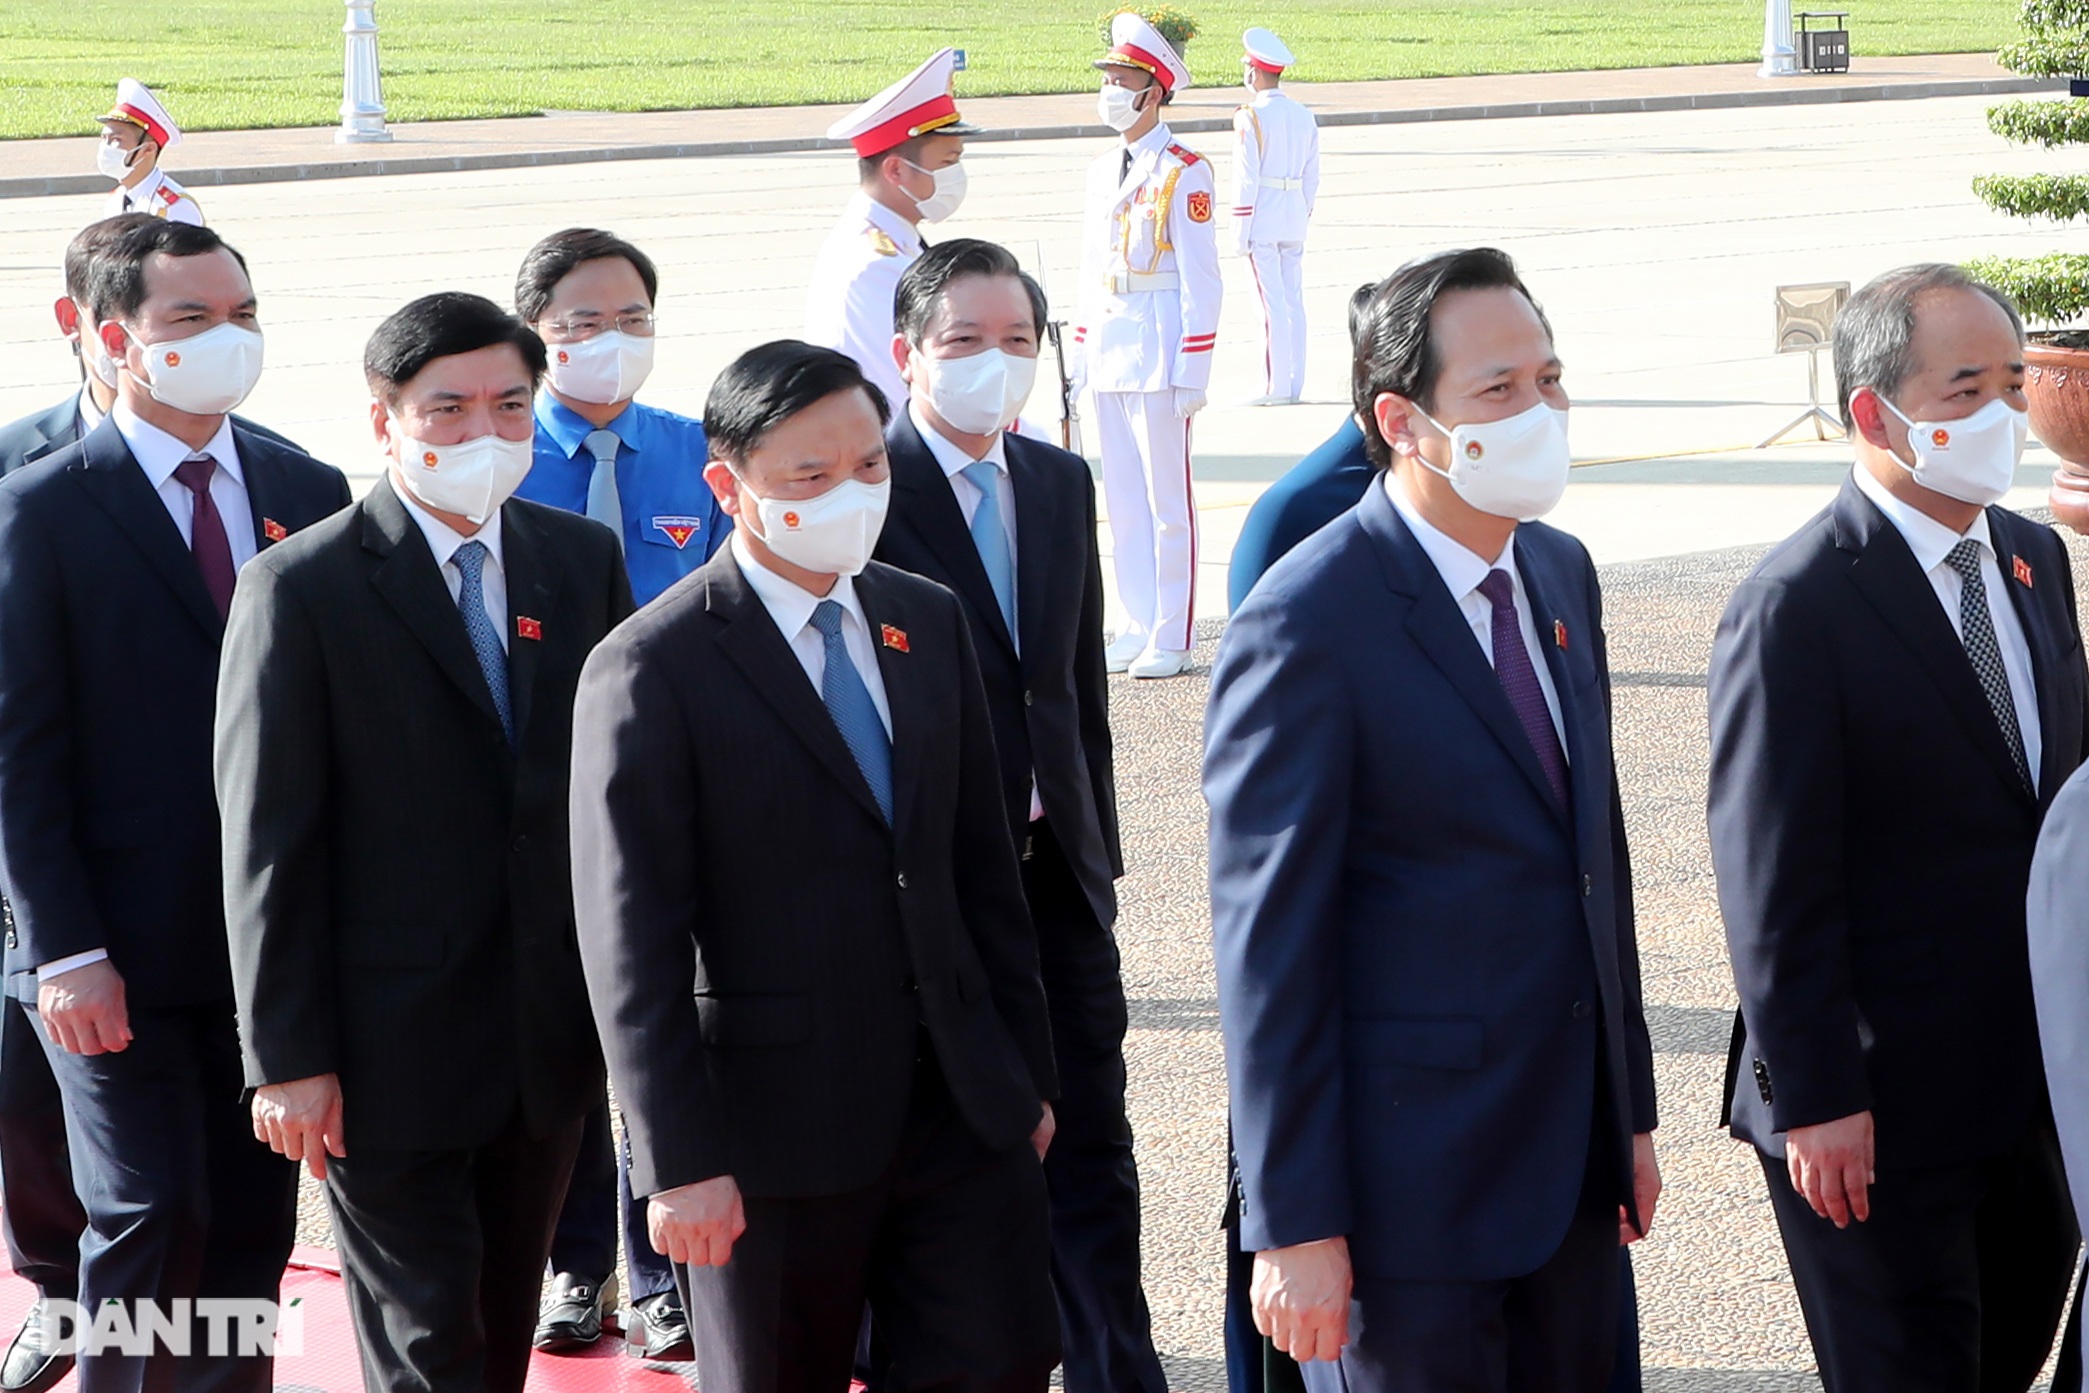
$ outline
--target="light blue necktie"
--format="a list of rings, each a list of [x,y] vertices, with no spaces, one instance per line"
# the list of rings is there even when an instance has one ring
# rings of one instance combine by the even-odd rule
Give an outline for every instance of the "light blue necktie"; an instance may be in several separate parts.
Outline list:
[[[842,636],[844,610],[834,600],[823,600],[815,607],[810,622],[824,637],[825,663],[821,694],[828,712],[870,788],[889,826],[892,821],[893,805],[890,740],[870,692],[850,656]]]
[[[467,634],[492,696],[495,707],[511,746],[515,735],[508,680],[507,656],[486,606],[483,585],[483,570],[488,551],[483,543],[472,539],[459,547],[452,558],[462,576],[458,604]]]
[[[999,485],[999,467],[991,461],[981,459],[960,471],[981,493],[981,499],[971,521],[970,530],[1011,638],[1016,636],[1015,581],[1013,560],[1006,530],[1002,522]]]
[[[623,515],[615,468],[621,438],[612,430],[601,428],[591,432],[583,439],[583,446],[594,456],[595,464],[590,477],[585,508],[586,516],[607,526],[616,536],[621,550],[624,540]]]

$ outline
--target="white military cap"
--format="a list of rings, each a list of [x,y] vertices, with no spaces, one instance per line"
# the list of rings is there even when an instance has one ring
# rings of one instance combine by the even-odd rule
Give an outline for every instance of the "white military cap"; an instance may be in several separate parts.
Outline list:
[[[1242,40],[1246,64],[1263,72],[1280,73],[1295,63],[1295,56],[1277,35],[1267,28],[1258,26],[1245,30]]]
[[[832,125],[825,134],[831,139],[850,141],[859,157],[872,158],[912,138],[930,133],[959,136],[978,134],[979,128],[962,121],[952,95],[956,50],[944,47],[905,78],[887,88]]]
[[[138,80],[126,77],[119,80],[115,105],[109,112],[96,119],[103,124],[122,123],[136,126],[152,137],[163,151],[180,144],[182,133],[155,95]]]
[[[1133,12],[1120,12],[1113,17],[1111,32],[1111,46],[1107,54],[1094,62],[1093,67],[1129,66],[1151,73],[1166,91],[1173,92],[1192,86],[1191,73],[1181,57],[1147,19]]]

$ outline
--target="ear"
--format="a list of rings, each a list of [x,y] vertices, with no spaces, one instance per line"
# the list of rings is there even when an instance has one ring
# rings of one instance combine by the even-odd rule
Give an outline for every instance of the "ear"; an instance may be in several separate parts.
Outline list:
[[[703,477],[721,508],[728,516],[738,519],[742,516],[736,479],[730,467],[722,460],[712,459],[704,466]]]
[[[915,385],[910,365],[912,355],[908,344],[904,336],[896,333],[893,338],[891,350],[894,362],[899,372],[901,379],[911,387]],[[895,409],[898,403],[890,403]]]
[[[393,423],[385,403],[379,399],[373,399],[370,405],[370,418],[372,423],[374,439],[389,453],[393,438]]]
[[[1891,451],[1893,447],[1889,423],[1889,413],[1884,409],[1876,392],[1871,387],[1862,387],[1853,392],[1850,401],[1850,412],[1856,433],[1870,445],[1883,450]]]
[[[80,335],[80,318],[77,306],[70,296],[61,296],[54,301],[53,308],[54,317],[62,335],[77,343]]]
[[[117,322],[105,320],[97,327],[97,332],[105,349],[116,362],[120,365],[127,363],[127,336],[122,326]]]
[[[1418,455],[1419,447],[1413,429],[1413,418],[1417,409],[1410,400],[1392,392],[1381,392],[1372,401],[1373,423],[1395,457]]]

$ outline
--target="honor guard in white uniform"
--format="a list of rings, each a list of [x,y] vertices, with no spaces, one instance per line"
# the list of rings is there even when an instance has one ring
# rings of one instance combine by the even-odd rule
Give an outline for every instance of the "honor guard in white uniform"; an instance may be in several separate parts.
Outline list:
[[[1303,303],[1302,250],[1319,183],[1318,124],[1309,110],[1280,91],[1281,74],[1295,61],[1291,50],[1268,28],[1254,27],[1243,33],[1245,85],[1254,96],[1236,112],[1231,248],[1249,260],[1264,316],[1266,391],[1253,405],[1297,403],[1302,393],[1307,338]]]
[[[205,221],[192,196],[157,166],[162,154],[180,143],[182,133],[153,93],[135,78],[120,79],[115,106],[97,119],[104,129],[96,157],[99,170],[118,184],[105,203],[103,217],[138,212],[199,226]]]
[[[828,129],[828,138],[850,141],[858,158],[859,186],[819,253],[808,294],[805,337],[809,342],[839,350],[854,359],[896,413],[910,397],[894,356],[893,300],[900,278],[924,250],[919,223],[941,221],[957,208],[964,195],[963,137],[979,130],[961,119],[952,94],[956,50],[947,47]]]
[[[1087,183],[1081,292],[1075,328],[1075,374],[1093,394],[1122,624],[1108,649],[1109,669],[1157,679],[1183,670],[1193,636],[1198,531],[1190,478],[1191,420],[1205,403],[1222,297],[1214,212],[1215,182],[1210,163],[1176,141],[1160,114],[1172,95],[1192,81],[1187,66],[1147,20],[1123,12],[1113,18],[1111,50],[1093,65],[1103,72],[1100,118],[1124,139],[1092,165]]]

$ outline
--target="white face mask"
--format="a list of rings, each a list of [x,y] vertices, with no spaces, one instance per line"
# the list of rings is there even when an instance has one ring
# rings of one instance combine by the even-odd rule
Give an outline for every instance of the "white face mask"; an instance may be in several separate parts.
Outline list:
[[[579,342],[547,344],[550,359],[548,379],[553,390],[582,402],[607,405],[630,399],[644,383],[653,367],[655,339],[609,329]]]
[[[1564,493],[1571,464],[1566,413],[1540,401],[1528,410],[1503,420],[1446,428],[1424,413],[1417,413],[1451,440],[1452,467],[1446,472],[1422,458],[1421,463],[1449,480],[1459,497],[1481,512],[1521,522],[1532,521],[1552,510]]]
[[[532,467],[534,436],[513,442],[493,433],[453,445],[434,445],[413,437],[395,414],[392,418],[392,433],[397,445],[396,463],[406,488],[431,511],[460,515],[474,524],[482,524],[512,496]]]
[[[96,159],[98,171],[107,178],[120,182],[130,173],[135,159],[142,146],[132,148],[127,150],[111,141],[103,140],[98,145]]]
[[[938,415],[954,429],[973,435],[985,435],[1001,429],[1014,420],[1028,400],[1036,378],[1038,359],[990,349],[962,358],[932,358],[917,350],[919,361],[925,365],[928,393]]]
[[[932,171],[906,160],[901,160],[911,168],[931,178],[936,186],[930,197],[916,199],[917,210],[924,221],[938,224],[954,213],[963,201],[967,190],[968,178],[964,165],[960,162]]]
[[[1894,460],[1922,486],[1953,499],[1983,507],[1999,501],[2012,486],[2028,433],[2028,416],[1997,397],[1970,416],[1952,421],[1912,421],[1882,394],[1873,388],[1875,397],[1909,427],[1909,445],[1916,462],[1911,466],[1894,455]]]
[[[851,477],[811,500],[781,500],[754,495],[760,526],[757,534],[779,558],[818,574],[855,576],[869,563],[886,515],[890,486],[889,478],[873,485]]]
[[[147,344],[136,338],[143,364],[143,376],[153,400],[194,415],[221,415],[234,409],[248,396],[258,380],[263,364],[263,335],[229,321],[189,338]]]
[[[1124,132],[1137,123],[1141,114],[1137,105],[1142,93],[1112,84],[1103,86],[1099,96],[1098,107],[1099,119],[1114,131]]]

